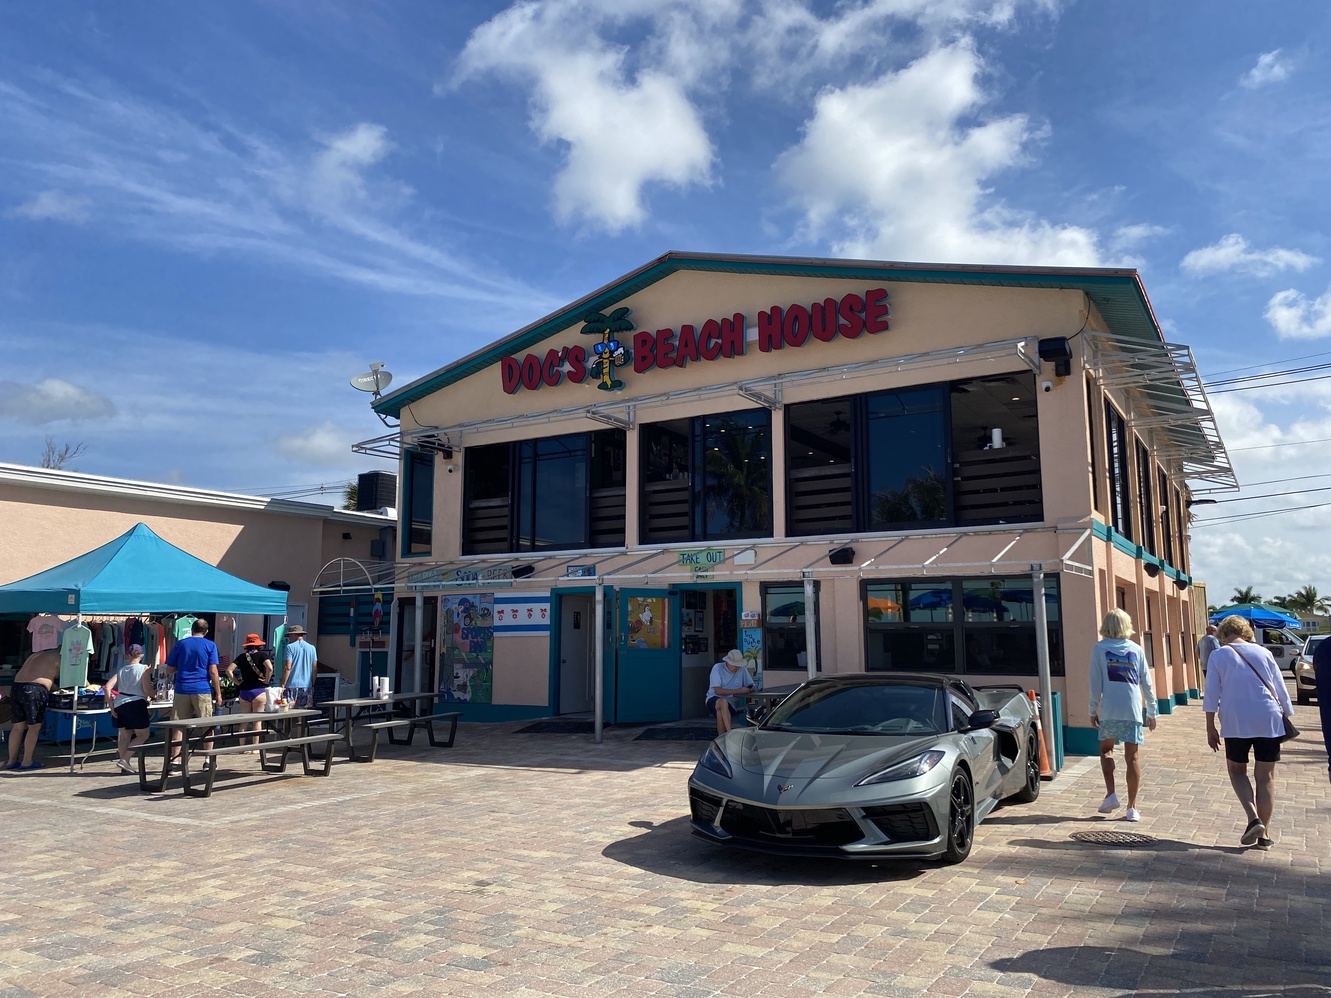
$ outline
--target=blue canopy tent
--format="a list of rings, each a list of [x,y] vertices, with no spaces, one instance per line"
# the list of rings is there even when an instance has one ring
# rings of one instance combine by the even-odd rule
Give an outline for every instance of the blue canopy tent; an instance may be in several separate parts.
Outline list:
[[[0,587],[0,613],[47,613],[64,615],[184,612],[286,614],[287,593],[240,580],[163,540],[141,522],[126,533],[96,549],[36,575]]]
[[[1226,617],[1233,615],[1244,618],[1255,627],[1300,629],[1302,625],[1301,621],[1293,617],[1281,609],[1260,604],[1236,604],[1219,609],[1208,618],[1209,623],[1217,624]]]

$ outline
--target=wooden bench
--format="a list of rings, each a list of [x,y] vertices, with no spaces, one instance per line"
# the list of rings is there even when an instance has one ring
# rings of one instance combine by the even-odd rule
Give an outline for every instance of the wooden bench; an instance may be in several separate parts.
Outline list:
[[[300,749],[304,774],[308,776],[330,776],[334,743],[341,740],[341,735],[332,732],[291,738],[273,739],[259,742],[257,746],[262,771],[270,773],[285,773],[287,764],[287,756],[292,749]],[[191,755],[206,757],[209,761],[204,767],[207,775],[204,786],[201,790],[192,786],[188,772],[183,773],[185,795],[199,797],[211,796],[216,769],[216,757],[223,755],[240,754],[255,750],[256,746],[250,743],[195,750]],[[324,745],[323,768],[314,769],[311,747],[320,744]],[[277,764],[269,763],[266,756],[270,752],[280,752]]]
[[[450,747],[454,745],[458,721],[462,712],[455,711],[435,714],[427,714],[405,719],[409,726],[406,738],[401,740],[394,737],[394,729],[401,725],[395,724],[387,725],[390,743],[411,745],[417,728],[423,728],[427,731],[430,745],[436,747]],[[434,728],[434,722],[450,720],[450,730],[446,741],[437,740]]]

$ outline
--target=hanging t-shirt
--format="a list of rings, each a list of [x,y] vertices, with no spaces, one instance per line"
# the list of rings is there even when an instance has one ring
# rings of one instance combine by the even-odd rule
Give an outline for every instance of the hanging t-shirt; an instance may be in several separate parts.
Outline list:
[[[194,616],[186,614],[176,618],[173,625],[173,631],[175,640],[179,641],[190,637],[193,623],[196,619]]]
[[[32,651],[54,650],[61,647],[60,635],[66,623],[59,618],[49,614],[44,614],[33,617],[30,621],[27,628],[32,637]]]
[[[86,686],[88,665],[92,644],[92,635],[89,628],[81,624],[74,624],[64,629],[61,638],[61,655],[60,686],[67,689]]]
[[[166,653],[164,646],[164,630],[158,622],[150,622],[145,629],[147,633],[147,640],[145,644],[144,663],[151,667],[156,666],[164,661]]]
[[[276,628],[273,634],[274,653],[273,657],[274,669],[276,679],[280,680],[285,661],[288,644],[287,633],[288,625],[284,623]]]
[[[228,666],[232,660],[235,646],[236,626],[235,616],[220,614],[215,617],[215,625],[213,638],[219,650],[219,664],[224,667]]]

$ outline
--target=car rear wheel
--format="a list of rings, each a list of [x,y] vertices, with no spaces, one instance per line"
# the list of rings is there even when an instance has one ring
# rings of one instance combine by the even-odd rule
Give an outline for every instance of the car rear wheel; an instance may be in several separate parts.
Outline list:
[[[946,863],[954,864],[964,861],[970,853],[973,841],[975,818],[973,787],[969,776],[962,770],[953,776],[949,797],[949,813],[946,848],[943,858]]]
[[[1041,789],[1041,776],[1039,756],[1039,735],[1033,730],[1029,733],[1025,765],[1025,782],[1023,786],[1017,793],[1013,794],[1011,799],[1017,803],[1030,803],[1036,801],[1039,797]]]

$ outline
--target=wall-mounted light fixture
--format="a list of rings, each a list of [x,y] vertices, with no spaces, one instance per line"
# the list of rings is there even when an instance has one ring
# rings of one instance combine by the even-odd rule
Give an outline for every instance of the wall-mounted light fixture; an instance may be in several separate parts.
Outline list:
[[[1038,350],[1041,361],[1054,362],[1054,372],[1056,376],[1065,377],[1069,375],[1071,370],[1070,362],[1073,354],[1067,337],[1050,337],[1039,339]]]
[[[834,565],[848,565],[854,563],[855,552],[852,547],[847,546],[832,550],[829,554],[829,562]]]
[[[1160,574],[1161,569],[1159,565],[1154,563],[1146,563],[1144,566],[1144,571],[1149,577],[1154,578]]]

